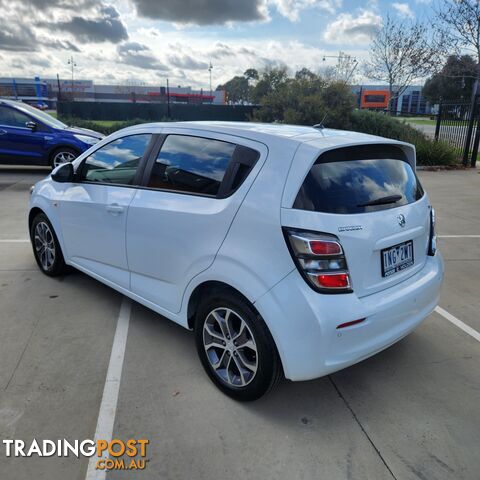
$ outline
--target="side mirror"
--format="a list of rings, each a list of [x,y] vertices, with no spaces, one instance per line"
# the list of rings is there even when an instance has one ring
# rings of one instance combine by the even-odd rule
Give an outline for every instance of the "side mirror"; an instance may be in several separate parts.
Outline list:
[[[35,131],[37,128],[37,123],[32,121],[27,121],[25,124],[27,128],[28,128],[33,131]]]
[[[55,182],[66,183],[72,182],[74,179],[74,168],[72,163],[68,162],[63,164],[59,166],[52,172],[51,177]]]

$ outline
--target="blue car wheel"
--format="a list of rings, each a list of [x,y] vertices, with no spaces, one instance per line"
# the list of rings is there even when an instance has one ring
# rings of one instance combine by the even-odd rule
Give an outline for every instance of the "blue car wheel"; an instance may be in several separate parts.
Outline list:
[[[73,149],[66,147],[61,147],[53,152],[51,156],[51,165],[52,169],[53,169],[60,165],[64,163],[71,162],[78,156],[78,152]]]

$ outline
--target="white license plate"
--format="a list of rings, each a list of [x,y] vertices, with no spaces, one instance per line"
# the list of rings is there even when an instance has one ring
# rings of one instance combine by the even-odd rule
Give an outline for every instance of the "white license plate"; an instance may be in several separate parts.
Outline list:
[[[390,276],[411,266],[414,264],[413,241],[410,240],[402,243],[382,250],[381,253],[382,277],[386,277]]]

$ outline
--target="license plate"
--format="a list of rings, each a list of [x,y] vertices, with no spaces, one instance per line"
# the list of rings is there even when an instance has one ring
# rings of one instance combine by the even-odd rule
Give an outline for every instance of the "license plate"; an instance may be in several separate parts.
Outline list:
[[[394,246],[381,250],[381,255],[382,277],[388,277],[409,267],[414,264],[413,245],[413,241],[410,240]]]

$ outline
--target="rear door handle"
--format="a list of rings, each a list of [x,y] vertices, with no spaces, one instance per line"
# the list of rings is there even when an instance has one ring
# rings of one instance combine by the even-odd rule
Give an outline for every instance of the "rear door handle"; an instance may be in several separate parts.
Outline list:
[[[108,212],[113,214],[116,215],[120,214],[124,212],[124,207],[121,206],[115,203],[108,205],[106,208]]]
[[[7,131],[2,129],[0,129],[0,135],[8,134],[7,133]]]

